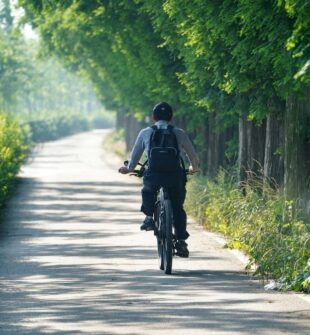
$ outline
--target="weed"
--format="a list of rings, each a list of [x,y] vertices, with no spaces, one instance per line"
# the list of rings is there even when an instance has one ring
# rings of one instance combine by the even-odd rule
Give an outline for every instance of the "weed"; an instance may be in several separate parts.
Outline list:
[[[188,195],[186,205],[187,211],[205,225],[208,229],[220,232],[228,237],[228,246],[242,250],[249,255],[250,263],[256,265],[255,275],[259,275],[265,279],[273,278],[282,282],[285,288],[310,292],[310,233],[308,224],[297,217],[292,208],[292,203],[285,201],[281,192],[262,184],[257,180],[254,188],[252,183],[243,185],[242,190],[236,186],[234,179],[226,172],[222,170],[213,182],[204,177],[197,177],[192,179],[188,186]]]

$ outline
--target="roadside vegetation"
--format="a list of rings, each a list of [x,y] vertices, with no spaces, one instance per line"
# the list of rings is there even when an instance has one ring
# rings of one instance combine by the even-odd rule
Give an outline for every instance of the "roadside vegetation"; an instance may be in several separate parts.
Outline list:
[[[4,206],[6,201],[14,187],[15,178],[33,145],[38,142],[53,140],[76,133],[96,128],[109,128],[114,126],[115,113],[107,112],[98,99],[91,83],[69,69],[65,69],[56,58],[43,53],[40,49],[39,40],[27,39],[23,36],[12,15],[12,5],[9,0],[0,1],[0,208]]]
[[[14,180],[26,158],[29,151],[36,143],[54,140],[77,133],[97,128],[108,128],[112,127],[114,123],[113,116],[111,113],[105,116],[104,112],[97,116],[89,116],[78,113],[64,113],[59,112],[55,115],[39,116],[34,120],[25,121],[24,117],[21,122],[20,117],[15,117],[6,113],[0,113],[0,208],[4,205],[14,185]]]
[[[28,141],[27,134],[23,133],[21,128],[18,123],[10,118],[3,114],[0,114],[0,208],[1,208],[8,196],[15,177],[19,170],[26,156],[25,153],[27,148],[26,144]]]
[[[246,183],[237,187],[236,178],[230,173],[221,170],[215,179],[211,180],[201,176],[192,177],[187,187],[188,191],[186,205],[188,213],[199,220],[207,229],[224,234],[228,238],[227,247],[239,249],[246,253],[249,257],[250,262],[247,267],[254,266],[255,270],[254,274],[265,280],[271,279],[276,280],[278,289],[290,289],[310,293],[310,234],[308,224],[294,211],[293,202],[287,201],[279,191],[266,185],[260,179],[256,179],[255,184]]]
[[[124,160],[128,159],[128,154],[126,150],[126,146],[125,139],[124,129],[116,129],[112,131],[105,137],[103,144],[103,148],[109,151],[114,153],[119,157]]]

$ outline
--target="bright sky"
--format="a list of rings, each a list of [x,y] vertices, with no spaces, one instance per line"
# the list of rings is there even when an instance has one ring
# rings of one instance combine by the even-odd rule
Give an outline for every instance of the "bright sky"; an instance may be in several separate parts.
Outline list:
[[[17,8],[17,4],[18,0],[11,0],[11,5],[12,13],[13,17],[14,15],[15,23],[19,23],[18,22],[24,14],[24,12],[22,8]],[[25,24],[27,25],[24,25],[22,29],[21,29],[26,39],[37,39],[39,38],[38,35],[32,28],[29,24]]]

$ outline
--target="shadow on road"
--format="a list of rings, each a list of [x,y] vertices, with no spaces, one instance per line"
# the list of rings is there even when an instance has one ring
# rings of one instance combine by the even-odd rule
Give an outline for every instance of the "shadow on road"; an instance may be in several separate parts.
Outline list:
[[[110,182],[42,183],[33,179],[24,180],[23,186],[29,190],[16,195],[16,201],[9,206],[10,216],[1,227],[1,289],[1,334],[21,334],[30,335],[46,333],[55,334],[119,334],[124,327],[166,327],[172,324],[174,329],[187,330],[208,330],[210,334],[215,333],[266,334],[281,329],[297,334],[306,328],[299,329],[296,320],[307,322],[307,316],[302,313],[292,314],[259,309],[254,306],[260,302],[254,294],[258,288],[249,284],[248,277],[239,273],[222,270],[202,269],[200,265],[190,271],[178,270],[171,276],[166,276],[157,269],[155,244],[134,241],[140,224],[137,220],[140,194],[131,184]],[[207,257],[196,253],[188,262],[195,262]],[[93,324],[100,328],[100,332],[91,330]],[[129,329],[127,335],[137,334]],[[104,331],[107,325],[115,328]],[[217,292],[221,292],[221,298],[216,298]],[[253,307],[249,311],[244,305]],[[127,201],[130,191],[131,201]],[[272,302],[265,301],[266,306]]]

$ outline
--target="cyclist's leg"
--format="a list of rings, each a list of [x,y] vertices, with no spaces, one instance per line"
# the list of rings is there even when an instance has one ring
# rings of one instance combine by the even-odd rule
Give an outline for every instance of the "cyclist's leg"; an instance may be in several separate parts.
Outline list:
[[[151,175],[146,175],[143,179],[143,187],[141,192],[142,196],[142,202],[141,211],[147,216],[153,216],[156,200],[157,191],[159,190],[159,186]]]
[[[186,192],[185,183],[186,185],[185,179],[179,176],[176,180],[174,185],[169,187],[169,193],[172,204],[174,218],[174,222],[176,239],[181,240],[186,240],[189,236],[189,235],[186,229],[187,225],[187,218],[186,213],[183,206],[185,200]]]

